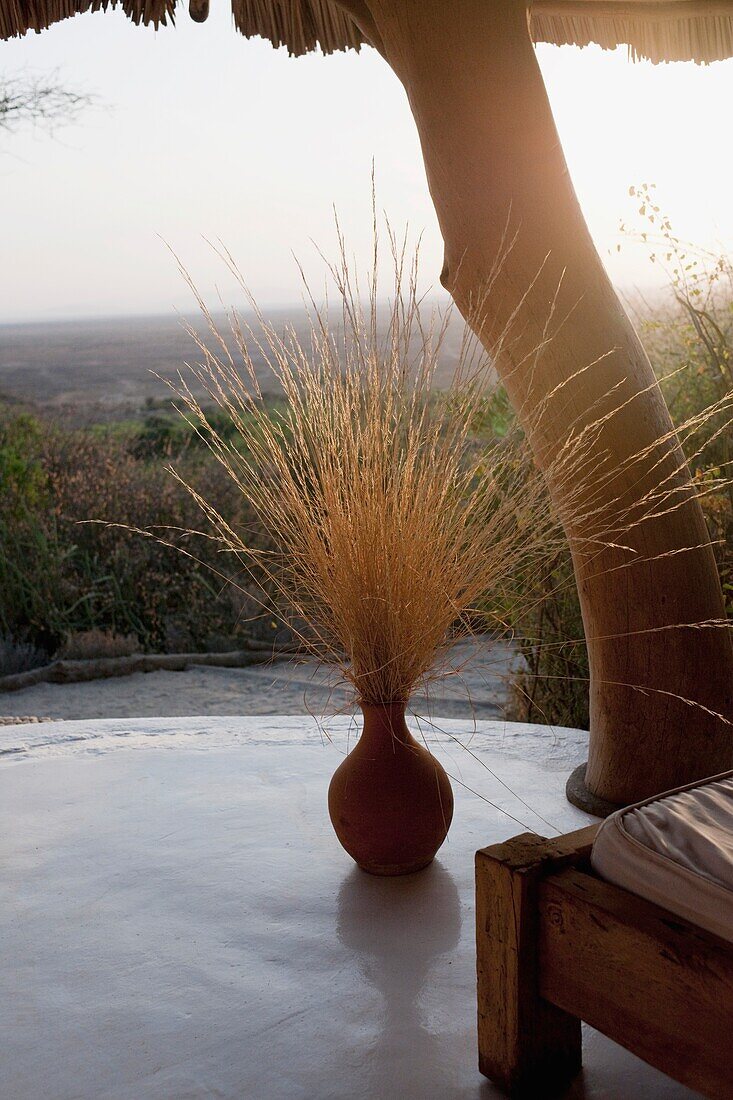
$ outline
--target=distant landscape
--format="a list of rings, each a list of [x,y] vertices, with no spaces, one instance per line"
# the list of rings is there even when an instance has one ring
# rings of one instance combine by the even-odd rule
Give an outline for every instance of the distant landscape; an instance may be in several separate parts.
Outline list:
[[[186,362],[198,362],[198,352],[181,319],[173,314],[166,316],[136,317],[0,325],[0,400],[37,405],[63,419],[69,426],[83,426],[127,417],[169,399],[169,392],[160,378],[173,378]],[[302,341],[308,341],[309,323],[302,307],[268,311],[267,319],[279,332],[292,324]],[[458,353],[463,327],[458,315],[452,320],[443,358],[443,377],[448,378]],[[254,364],[261,365],[258,375],[264,393],[275,393],[276,386],[261,356],[253,349]],[[222,334],[229,331],[227,318],[222,314],[215,318]],[[204,326],[194,318],[190,320],[201,333]],[[243,320],[253,320],[251,315],[242,314]]]
[[[170,463],[259,548],[268,546],[258,519],[192,428],[178,415],[164,381],[199,358],[199,351],[176,315],[0,326],[0,675],[23,672],[57,657],[98,659],[141,651],[172,653],[233,650],[253,640],[277,645],[293,639],[268,588],[243,578],[236,561],[222,557],[215,542],[189,532],[201,530],[201,512],[191,496],[166,472]],[[666,303],[640,303],[634,312],[676,423],[681,425],[730,391],[733,356],[733,274],[727,261],[700,275],[685,299],[677,285]],[[570,559],[565,553],[531,579],[533,598],[503,612],[511,622],[527,667],[527,687],[516,695],[517,717],[579,728],[586,727],[588,665]],[[728,613],[733,614],[733,489],[707,493],[702,501],[718,559]],[[696,476],[703,479],[730,468],[730,433],[717,433],[711,421],[711,442],[700,452],[688,442]],[[487,403],[486,417],[474,429],[477,442],[503,437],[513,424],[511,410],[501,388]],[[443,344],[438,383],[447,383],[458,361],[464,326],[456,313]],[[303,309],[271,311],[266,318],[280,333],[291,324],[306,347],[310,329]],[[252,350],[260,384],[274,415],[277,410],[277,388],[261,355]],[[133,532],[131,527],[162,534],[179,549]],[[216,412],[216,429],[228,434],[233,428],[224,415]],[[227,319],[221,314],[216,325],[227,332]]]
[[[222,558],[215,542],[185,533],[200,530],[203,516],[192,498],[165,470],[171,463],[255,543],[265,545],[259,525],[241,495],[191,427],[180,417],[166,382],[202,356],[180,318],[172,316],[0,325],[0,675],[22,671],[59,656],[69,658],[117,656],[140,650],[171,652],[238,649],[253,636],[263,642],[288,642],[291,636],[267,593],[255,587],[223,584],[224,573],[234,581],[240,571],[236,562]],[[280,334],[292,327],[304,348],[309,346],[311,326],[303,308],[268,312],[266,319]],[[458,359],[464,327],[456,314],[444,340],[438,382],[449,380]],[[260,388],[274,413],[278,387],[262,355],[250,341]],[[238,362],[238,354],[226,315],[214,319]],[[131,531],[142,527],[186,550],[185,554]],[[212,413],[219,431],[231,433],[231,423],[219,412]],[[201,320],[197,332],[214,341]],[[259,331],[253,315],[241,318]]]

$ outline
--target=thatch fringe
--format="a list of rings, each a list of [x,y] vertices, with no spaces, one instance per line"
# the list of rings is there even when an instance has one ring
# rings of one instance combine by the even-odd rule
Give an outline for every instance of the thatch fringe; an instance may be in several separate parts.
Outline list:
[[[55,23],[83,12],[103,10],[119,6],[135,24],[151,24],[156,28],[174,20],[175,0],[0,0],[0,39],[19,37],[31,30],[38,33]]]
[[[684,60],[706,63],[733,57],[733,0],[679,0],[680,15],[675,12],[676,3],[652,3],[647,0],[598,0],[598,12],[588,0],[536,0],[535,6],[529,1],[532,36],[535,42],[584,46],[593,43],[609,50],[626,43],[632,56],[658,62]],[[364,41],[357,26],[344,10],[328,0],[231,0],[235,27],[247,37],[263,37],[277,47],[285,46],[291,55],[299,56],[319,48],[325,53],[349,49],[359,50]],[[161,26],[173,21],[176,0],[0,0],[0,39],[23,35],[30,29],[38,32],[54,23],[81,12],[121,6],[132,22]],[[628,14],[638,3],[639,14]]]
[[[625,43],[634,59],[647,58],[654,62],[685,60],[706,63],[733,57],[733,0],[701,0],[694,4],[687,0],[678,0],[681,15],[675,16],[670,4],[638,0],[639,15],[611,14],[586,10],[575,14],[558,14],[551,11],[532,10],[531,25],[534,41],[583,46],[594,43],[610,50]],[[327,0],[232,0],[235,25],[246,37],[262,36],[277,46],[286,46],[293,56],[301,55],[320,47],[324,53],[352,48],[358,50],[363,40],[356,25],[343,10]],[[564,7],[593,8],[582,0],[565,0]],[[628,12],[630,3],[618,4]],[[553,8],[552,0],[546,0],[547,8]]]
[[[634,60],[647,59],[655,63],[674,61],[694,61],[698,63],[708,63],[733,57],[733,8],[731,14],[689,13],[689,6],[687,13],[675,19],[667,14],[663,17],[646,12],[638,17],[591,14],[554,14],[533,10],[531,16],[531,29],[533,40],[538,43],[586,45],[596,44],[605,49],[613,49],[620,45],[627,45]]]
[[[359,50],[363,40],[356,25],[343,10],[327,0],[231,0],[235,26],[245,37],[266,37],[275,47],[286,46],[290,54],[296,56],[320,49],[325,53],[349,49]],[[103,10],[120,6],[135,24],[151,24],[156,28],[173,22],[177,0],[0,0],[0,40],[24,35],[29,30],[39,32],[57,22],[83,12]]]
[[[341,50],[354,49],[358,51],[364,41],[356,25],[343,10],[327,0],[231,0],[235,25],[239,31],[248,37],[266,37],[275,47],[286,46],[291,56],[299,56],[319,48],[326,54]]]

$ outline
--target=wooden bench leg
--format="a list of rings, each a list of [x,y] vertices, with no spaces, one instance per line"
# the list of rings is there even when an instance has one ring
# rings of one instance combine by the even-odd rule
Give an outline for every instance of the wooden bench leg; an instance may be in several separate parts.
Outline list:
[[[542,998],[538,991],[538,884],[560,854],[551,842],[528,833],[509,842],[476,853],[477,957],[479,1069],[514,1097],[549,1097],[564,1090],[581,1067],[581,1022]]]

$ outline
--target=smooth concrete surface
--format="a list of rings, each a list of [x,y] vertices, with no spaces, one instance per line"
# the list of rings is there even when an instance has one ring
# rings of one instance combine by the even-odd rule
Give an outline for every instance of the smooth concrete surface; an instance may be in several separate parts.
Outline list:
[[[0,909],[2,1037],[0,1096],[5,1100],[408,1100],[487,1100],[498,1095],[476,1070],[473,850],[531,827],[542,833],[575,828],[590,820],[563,798],[567,772],[586,752],[586,734],[493,722],[440,721],[440,731],[422,728],[455,781],[456,811],[451,834],[431,869],[403,879],[375,879],[356,870],[335,839],[326,812],[326,786],[355,728],[348,717],[327,720],[324,733],[314,719],[289,717],[114,720],[23,725],[0,729],[0,826],[4,878]],[[585,1069],[567,1096],[597,1100],[682,1100],[694,1095],[586,1028]]]

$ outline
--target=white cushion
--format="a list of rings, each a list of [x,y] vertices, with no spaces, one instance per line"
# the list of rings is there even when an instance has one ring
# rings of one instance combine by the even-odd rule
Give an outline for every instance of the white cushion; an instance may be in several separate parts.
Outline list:
[[[591,864],[601,877],[657,904],[686,920],[733,942],[733,772],[729,772],[617,811],[601,825],[592,849]]]

